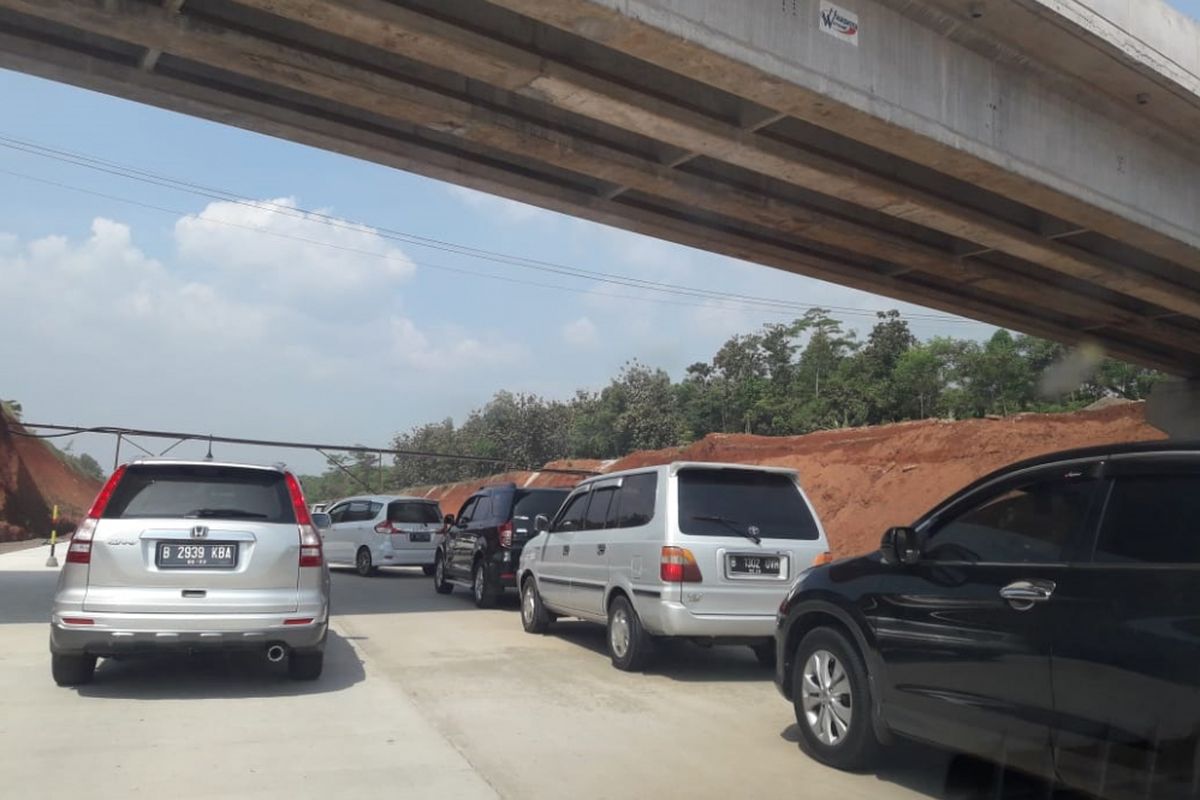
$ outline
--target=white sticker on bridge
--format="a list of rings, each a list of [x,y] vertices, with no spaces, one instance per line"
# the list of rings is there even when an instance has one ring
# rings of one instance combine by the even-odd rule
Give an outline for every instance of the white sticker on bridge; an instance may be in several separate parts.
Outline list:
[[[821,30],[840,40],[858,46],[859,23],[857,15],[826,0],[821,0],[819,7],[818,25]]]

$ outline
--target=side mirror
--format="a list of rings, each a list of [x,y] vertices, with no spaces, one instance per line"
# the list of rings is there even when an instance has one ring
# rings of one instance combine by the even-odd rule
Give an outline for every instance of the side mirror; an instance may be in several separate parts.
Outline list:
[[[452,514],[448,514],[444,516],[443,522],[444,526],[448,529],[455,524],[455,516]]]
[[[332,526],[332,520],[329,514],[322,512],[311,513],[312,524],[319,530],[329,530]]]
[[[535,516],[534,524],[534,528],[537,533],[549,533],[549,518],[544,514],[539,514]]]
[[[920,558],[920,553],[917,534],[913,528],[902,526],[889,528],[883,536],[880,547],[883,563],[893,565],[911,565],[917,563]]]

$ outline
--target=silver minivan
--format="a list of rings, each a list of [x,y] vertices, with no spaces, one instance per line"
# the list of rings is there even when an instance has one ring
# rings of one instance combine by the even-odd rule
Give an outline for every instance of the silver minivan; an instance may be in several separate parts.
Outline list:
[[[773,638],[776,612],[797,574],[827,554],[826,536],[793,470],[729,464],[678,462],[672,464],[599,476],[580,483],[552,519],[538,518],[538,535],[525,545],[518,573],[524,629],[542,634],[556,616],[571,616],[608,625],[608,649],[614,666],[628,671],[642,668],[657,637],[687,638],[705,644],[749,644],[762,664],[774,665]]]
[[[328,510],[332,525],[323,535],[326,558],[333,565],[353,565],[360,576],[373,576],[381,566],[421,566],[426,575],[433,575],[435,555],[444,535],[444,521],[438,501],[418,497],[387,495],[347,497],[330,506]]]
[[[53,678],[62,686],[89,682],[98,658],[165,650],[256,649],[272,662],[287,660],[290,677],[310,681],[321,674],[328,621],[330,580],[318,532],[296,477],[282,468],[205,461],[145,460],[119,467],[105,485],[69,543],[53,604],[50,634]]]

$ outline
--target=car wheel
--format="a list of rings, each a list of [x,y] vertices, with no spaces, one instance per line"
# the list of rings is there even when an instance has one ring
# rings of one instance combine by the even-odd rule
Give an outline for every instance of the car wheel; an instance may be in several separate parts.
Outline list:
[[[450,594],[453,590],[453,585],[446,579],[445,570],[445,561],[440,552],[435,558],[433,573],[435,591],[440,594]]]
[[[545,633],[551,621],[548,613],[541,599],[533,577],[528,577],[522,586],[521,599],[522,622],[524,630],[529,633],[540,634]]]
[[[641,624],[640,619],[627,598],[623,595],[618,595],[609,606],[607,633],[608,649],[613,666],[624,671],[639,671],[647,664],[653,648],[653,641]]]
[[[97,660],[96,656],[60,654],[52,653],[52,676],[56,684],[60,686],[74,686],[89,683],[93,676]]]
[[[368,577],[374,574],[376,570],[373,564],[370,549],[364,546],[359,548],[356,555],[355,566],[357,573],[363,577]]]
[[[293,680],[311,681],[318,679],[322,672],[324,655],[323,651],[307,652],[292,651],[288,658],[288,675]]]
[[[774,640],[769,640],[750,646],[760,666],[767,668],[774,668],[776,664],[776,646]]]
[[[799,745],[809,756],[829,766],[849,770],[868,769],[876,763],[880,749],[871,720],[872,702],[866,668],[857,650],[842,633],[831,628],[817,628],[806,635],[797,648],[793,665],[793,702],[800,735]]]
[[[435,571],[435,565],[428,564],[422,566],[422,570],[425,576],[430,576],[434,575]]]
[[[490,577],[485,560],[477,561],[474,569],[472,587],[475,604],[480,608],[490,608],[495,605],[497,597],[497,588],[494,580]]]

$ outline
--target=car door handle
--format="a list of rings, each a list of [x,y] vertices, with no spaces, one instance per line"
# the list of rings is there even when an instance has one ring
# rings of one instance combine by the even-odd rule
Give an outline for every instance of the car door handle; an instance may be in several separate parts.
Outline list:
[[[563,545],[562,548],[562,555],[564,556],[568,556],[570,551],[570,546],[568,545]]]
[[[1029,610],[1034,604],[1047,601],[1051,598],[1056,587],[1055,581],[1032,579],[1016,581],[1002,588],[999,593],[1001,597],[1006,600],[1017,610]]]
[[[598,555],[604,555],[606,551],[606,544],[597,544],[597,549],[596,551]]]

